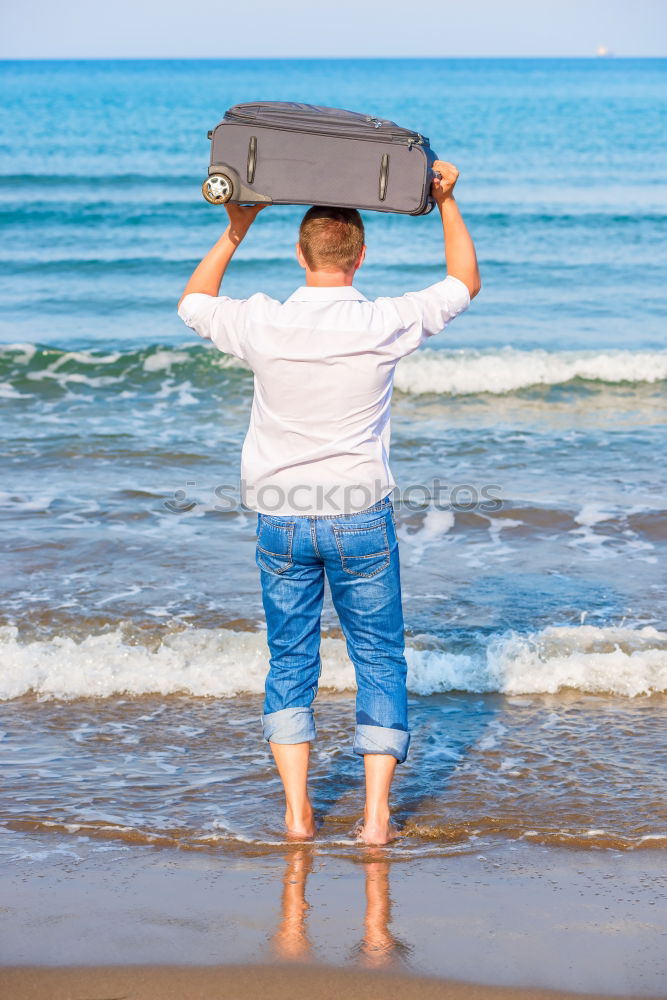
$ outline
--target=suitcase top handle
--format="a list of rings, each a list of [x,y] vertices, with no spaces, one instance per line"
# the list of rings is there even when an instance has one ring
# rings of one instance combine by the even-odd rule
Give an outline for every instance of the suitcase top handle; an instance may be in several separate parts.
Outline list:
[[[348,110],[291,102],[255,102],[235,105],[224,114],[223,122],[290,130],[302,130],[342,136],[400,142],[410,145],[428,144],[428,139],[417,132],[400,127],[395,122]]]

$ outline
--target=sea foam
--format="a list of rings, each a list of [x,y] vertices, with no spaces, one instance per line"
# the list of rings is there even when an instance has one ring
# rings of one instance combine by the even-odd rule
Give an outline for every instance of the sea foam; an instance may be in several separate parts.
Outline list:
[[[23,642],[15,626],[0,627],[0,698],[6,700],[32,693],[43,699],[180,694],[229,698],[242,693],[262,693],[268,660],[265,633],[193,628],[165,633],[154,648],[128,642],[121,626],[103,633],[90,635],[79,642],[68,636]],[[512,695],[550,693],[565,689],[630,697],[667,691],[667,634],[648,626],[643,628],[578,626],[549,628],[525,635],[512,632],[497,636],[468,653],[454,653],[442,648],[407,647],[408,689],[420,696],[456,690],[480,693],[499,692]],[[323,670],[319,686],[339,691],[355,688],[354,672],[342,640],[326,637],[322,643]]]
[[[667,379],[667,351],[638,351],[620,350],[551,352],[541,349],[523,350],[506,347],[482,351],[468,349],[460,351],[424,349],[401,360],[396,370],[395,387],[403,392],[417,395],[426,393],[461,395],[485,393],[504,394],[539,385],[555,385],[568,383],[578,379],[610,384],[625,383],[653,383]]]

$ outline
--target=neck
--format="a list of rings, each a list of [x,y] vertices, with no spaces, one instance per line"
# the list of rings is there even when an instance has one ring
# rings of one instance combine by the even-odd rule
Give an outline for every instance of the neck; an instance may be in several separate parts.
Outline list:
[[[349,272],[337,271],[312,271],[306,268],[306,285],[310,287],[329,287],[352,286],[355,277],[356,269]]]

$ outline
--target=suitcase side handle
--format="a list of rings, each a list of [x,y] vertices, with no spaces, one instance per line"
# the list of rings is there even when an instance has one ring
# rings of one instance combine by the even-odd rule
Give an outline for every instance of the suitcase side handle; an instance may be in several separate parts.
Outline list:
[[[252,184],[254,179],[256,165],[257,149],[257,140],[256,136],[251,136],[249,142],[247,164],[247,180],[248,184]]]
[[[379,200],[384,201],[386,197],[388,180],[389,158],[389,154],[385,152],[382,156],[381,161],[379,181]]]

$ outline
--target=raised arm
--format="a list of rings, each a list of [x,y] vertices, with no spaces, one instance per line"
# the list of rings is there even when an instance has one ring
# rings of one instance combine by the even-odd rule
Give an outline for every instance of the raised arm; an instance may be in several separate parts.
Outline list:
[[[229,218],[229,224],[221,237],[205,256],[196,268],[189,280],[178,304],[178,308],[187,294],[194,293],[201,293],[217,297],[225,271],[237,248],[247,233],[258,213],[266,205],[241,206],[229,203],[226,207]]]
[[[432,193],[438,206],[443,224],[447,273],[457,278],[467,286],[471,299],[477,295],[481,287],[481,282],[474,244],[460,213],[454,197],[453,190],[460,172],[453,164],[437,160],[433,165],[433,170],[441,176],[434,179],[432,186]]]

